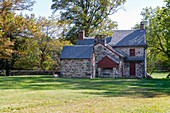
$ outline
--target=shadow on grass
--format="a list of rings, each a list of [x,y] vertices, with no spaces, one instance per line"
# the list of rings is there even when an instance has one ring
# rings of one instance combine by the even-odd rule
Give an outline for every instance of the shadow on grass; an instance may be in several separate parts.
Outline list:
[[[57,78],[53,78],[53,76],[46,76],[42,75],[44,76],[20,76],[4,77],[0,77],[0,90],[13,89],[21,89],[42,90],[80,90],[80,92],[84,94],[95,95],[105,96],[112,97],[121,97],[126,96],[135,97],[139,97],[152,98],[154,97],[170,95],[170,79],[121,79],[105,78],[85,79],[77,79]]]

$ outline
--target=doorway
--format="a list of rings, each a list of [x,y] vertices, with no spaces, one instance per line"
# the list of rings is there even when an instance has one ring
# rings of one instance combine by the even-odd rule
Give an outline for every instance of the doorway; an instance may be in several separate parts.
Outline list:
[[[136,74],[136,69],[135,62],[131,62],[130,65],[130,74],[131,76],[135,76]]]

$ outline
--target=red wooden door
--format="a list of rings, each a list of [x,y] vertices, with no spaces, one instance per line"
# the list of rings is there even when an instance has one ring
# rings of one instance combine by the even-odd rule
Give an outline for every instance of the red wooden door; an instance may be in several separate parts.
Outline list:
[[[135,76],[136,72],[136,69],[135,62],[131,62],[130,65],[130,74],[131,76]]]

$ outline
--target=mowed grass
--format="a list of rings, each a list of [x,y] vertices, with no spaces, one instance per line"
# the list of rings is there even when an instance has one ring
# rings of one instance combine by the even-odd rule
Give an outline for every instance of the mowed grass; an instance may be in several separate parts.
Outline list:
[[[155,113],[153,112],[162,113],[170,113],[170,79],[120,79],[106,78],[84,79],[77,79],[57,78],[53,78],[53,76],[36,75],[32,76],[18,76],[4,77],[0,77],[0,112],[14,112],[25,113],[23,112],[32,113],[32,112],[39,113],[50,113],[54,112],[61,113],[76,113],[74,112],[83,113],[122,113],[127,112],[132,113],[130,112],[137,113]]]
[[[167,76],[170,72],[154,72],[151,76],[154,78],[166,78]]]

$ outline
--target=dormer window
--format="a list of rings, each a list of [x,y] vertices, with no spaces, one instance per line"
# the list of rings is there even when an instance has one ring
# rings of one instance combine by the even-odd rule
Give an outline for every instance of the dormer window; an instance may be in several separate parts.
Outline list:
[[[130,56],[135,56],[135,49],[130,49]]]

